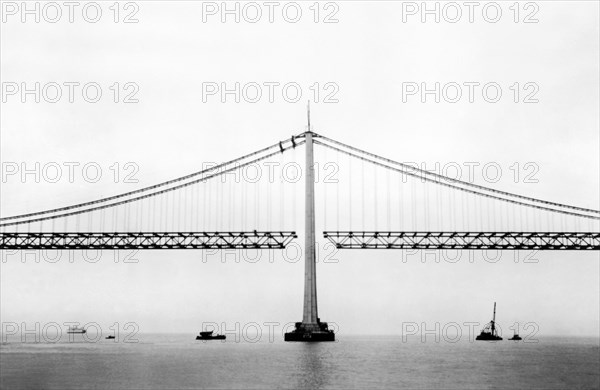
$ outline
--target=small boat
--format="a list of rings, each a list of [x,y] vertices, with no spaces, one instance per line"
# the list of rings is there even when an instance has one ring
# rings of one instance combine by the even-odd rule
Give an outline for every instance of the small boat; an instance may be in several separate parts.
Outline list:
[[[115,339],[115,336],[113,335],[109,335],[104,339]]]
[[[87,332],[86,329],[78,327],[79,326],[72,326],[74,327],[69,327],[67,331],[68,334],[83,334]]]
[[[494,302],[494,308],[493,317],[492,321],[485,326],[482,330],[479,336],[476,337],[476,340],[491,341],[495,341],[502,340],[502,337],[498,336],[497,331],[495,324],[496,302]]]
[[[196,340],[222,340],[226,339],[226,336],[217,334],[213,335],[213,331],[203,331],[205,332],[200,332],[200,333],[196,338]]]
[[[519,333],[516,333],[516,330],[512,338],[508,339],[509,340],[519,341],[523,339],[517,334]]]

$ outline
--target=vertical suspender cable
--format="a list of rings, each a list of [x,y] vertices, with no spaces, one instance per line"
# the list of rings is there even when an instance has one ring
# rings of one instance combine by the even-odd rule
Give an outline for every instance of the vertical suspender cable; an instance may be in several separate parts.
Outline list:
[[[183,208],[183,216],[180,218],[183,219],[183,224],[182,228],[180,228],[179,232],[186,231],[187,229],[187,221],[188,217],[187,206],[188,195],[187,194],[190,187],[185,187],[184,189],[180,189],[178,192],[180,193],[180,210],[182,206]],[[183,196],[183,205],[181,205],[181,197]],[[183,195],[182,194],[183,191]]]
[[[430,230],[430,224],[429,203],[429,188],[427,184],[428,183],[422,183],[423,189],[424,187],[425,197],[424,207],[425,221],[425,225],[424,229],[426,230]]]
[[[293,205],[292,210],[292,220],[294,228],[294,229],[298,229],[296,227],[297,214],[298,210],[297,203],[297,193],[296,195],[297,189],[297,183],[301,181],[302,180],[295,180],[295,182],[291,184],[292,192],[292,201]],[[297,163],[297,157],[296,148],[293,148],[293,161]],[[301,168],[298,168],[299,170],[298,174],[300,175],[300,172],[302,172]],[[302,173],[307,175],[307,172]]]
[[[365,183],[364,165],[364,161],[361,161],[361,191],[362,189],[361,195],[362,193],[361,199],[362,205],[361,212],[361,216],[362,220],[361,222],[362,226],[365,226],[366,221],[365,220],[365,186],[364,181]]]
[[[349,154],[348,157],[348,165],[349,169],[348,174],[349,192],[348,190],[349,198],[349,205],[348,216],[349,220],[348,222],[349,230],[353,232],[352,220],[352,216],[353,212],[352,205],[353,204],[352,199],[353,194],[352,183],[353,172],[352,165],[352,158]],[[338,215],[338,220],[339,220],[339,216]],[[339,232],[339,227],[338,230]],[[339,225],[339,221],[338,222]]]
[[[336,188],[336,231],[339,231],[340,208],[340,190],[339,192],[340,182],[338,178],[337,181],[335,188]],[[336,162],[336,166],[337,172],[340,172],[339,153],[337,151],[335,154]],[[340,177],[342,176],[341,173],[340,173]]]
[[[323,208],[322,212],[323,216],[323,225],[325,230],[327,231],[327,214],[328,210],[327,205],[327,184],[325,181],[325,165],[327,165],[327,148],[323,148],[323,159],[320,161],[323,161],[323,177],[317,173],[317,177],[319,177],[319,180],[323,189],[322,193],[323,199]]]
[[[233,217],[235,212],[234,208],[235,208],[233,196],[233,188],[235,183],[236,182],[232,183],[227,179],[226,178],[226,183],[228,191],[228,208],[229,212],[228,225],[228,230],[231,231],[235,231],[235,229],[233,225]]]
[[[403,180],[404,178],[402,174],[400,174],[400,180],[398,181],[399,185],[398,192],[398,217],[399,217],[397,226],[399,226],[398,230],[405,230],[404,220],[403,220],[404,198],[404,185]]]
[[[276,182],[278,183],[280,191],[279,200],[280,198],[279,204],[280,208],[279,212],[280,222],[280,229],[284,230],[288,229],[283,225],[284,217],[283,219],[284,209],[285,187],[286,174],[285,176],[286,171],[285,166],[285,160],[283,154],[280,154],[280,160],[281,164],[279,165],[282,167],[281,172],[281,177]],[[296,228],[293,226],[292,230]]]
[[[373,198],[374,204],[374,230],[378,230],[378,194],[378,186],[377,171],[378,173],[377,167],[373,165],[373,170],[374,192],[374,200]]]
[[[411,224],[412,222],[412,230],[415,231],[417,230],[417,205],[416,201],[417,197],[416,184],[414,179],[412,178],[408,178],[406,179],[410,182],[411,190],[411,200],[410,204],[412,205],[411,209],[412,213]]]
[[[391,191],[390,174],[390,170],[386,170],[386,176],[387,196],[387,212],[386,210],[387,218],[387,230],[391,232]]]

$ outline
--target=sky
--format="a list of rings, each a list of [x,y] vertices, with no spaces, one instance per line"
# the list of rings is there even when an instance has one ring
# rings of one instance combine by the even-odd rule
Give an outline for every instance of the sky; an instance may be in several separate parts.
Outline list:
[[[495,7],[484,1],[473,12],[472,24],[463,5],[459,21],[455,10],[440,2],[440,23],[432,15],[421,15],[420,2],[364,1],[320,2],[317,24],[313,2],[279,3],[269,23],[268,8],[259,2],[262,18],[255,24],[255,9],[239,2],[240,20],[229,14],[223,23],[220,2],[164,1],[120,3],[118,16],[109,2],[97,2],[102,12],[98,23],[87,22],[81,12],[85,3],[73,13],[74,23],[68,21],[68,9],[61,8],[62,17],[54,24],[55,11],[40,3],[40,22],[3,1],[0,27],[2,105],[0,107],[1,215],[6,216],[62,206],[129,191],[200,170],[205,162],[224,162],[306,131],[306,100],[312,100],[311,121],[315,132],[399,161],[436,166],[492,163],[502,168],[501,179],[490,184],[478,167],[473,182],[525,195],[596,209],[600,208],[599,3],[586,1],[520,2],[518,16],[509,2],[500,2],[501,18],[493,24]],[[122,253],[138,262],[114,261],[115,252],[104,252],[96,263],[75,253],[71,262],[65,253],[56,263],[39,253],[4,253],[0,264],[1,322],[31,323],[96,322],[106,328],[115,322],[138,324],[141,332],[198,332],[203,323],[288,323],[302,320],[303,259],[276,251],[253,262],[247,259],[255,254],[207,253],[202,250]],[[540,335],[599,335],[600,265],[598,252],[503,253],[498,262],[464,252],[459,260],[451,263],[439,253],[341,251],[320,257],[316,268],[321,320],[335,323],[340,334],[400,334],[404,323],[424,325],[490,321],[493,302],[498,302],[498,321],[505,328],[515,323],[537,323]],[[317,187],[317,236],[336,219],[348,220],[343,211],[351,208],[343,190]],[[273,226],[279,219],[282,229],[303,232],[302,183],[285,190],[284,214],[273,216]],[[408,94],[415,86],[433,90],[440,83],[439,103],[432,94]],[[101,174],[95,183],[83,172],[83,166],[101,167]],[[237,103],[233,94],[221,96],[222,87],[245,89]],[[282,92],[285,84],[300,86],[300,98]],[[281,157],[282,161],[302,161],[302,150]],[[40,83],[40,103],[33,94],[20,94],[23,88],[34,89]],[[62,176],[53,184],[47,177],[58,164]],[[20,175],[40,163],[40,181],[34,175]],[[93,21],[95,8],[88,6],[85,17]],[[300,20],[294,24],[294,9],[302,9]],[[332,194],[343,191],[338,207]],[[323,164],[333,155],[317,154]],[[319,239],[324,254],[332,249]],[[268,85],[274,85],[273,99],[270,102]],[[73,101],[69,101],[69,84],[74,88]],[[476,86],[470,102],[468,85]],[[263,93],[256,103],[256,84]],[[218,198],[217,184],[208,191]],[[69,181],[68,163],[75,168]]]

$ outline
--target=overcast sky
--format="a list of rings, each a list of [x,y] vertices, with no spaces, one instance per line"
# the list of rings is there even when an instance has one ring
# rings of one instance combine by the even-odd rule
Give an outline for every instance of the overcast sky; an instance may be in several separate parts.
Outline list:
[[[5,216],[63,206],[131,190],[200,170],[203,163],[230,160],[306,130],[306,100],[311,100],[314,131],[399,161],[424,163],[497,164],[504,174],[498,183],[488,183],[477,170],[474,182],[544,199],[598,209],[600,201],[599,66],[599,5],[591,1],[541,1],[526,9],[521,2],[517,24],[512,2],[500,3],[502,15],[497,23],[488,22],[481,13],[485,2],[474,10],[472,24],[466,7],[458,23],[450,23],[456,9],[442,8],[439,24],[429,14],[424,24],[413,3],[350,1],[321,4],[317,24],[311,2],[299,2],[303,17],[295,24],[282,17],[283,1],[274,11],[274,23],[269,23],[267,7],[258,23],[247,22],[256,15],[248,7],[237,24],[230,15],[224,24],[212,4],[192,1],[144,1],[120,10],[116,24],[110,2],[99,2],[103,15],[98,23],[85,22],[78,7],[70,24],[65,7],[59,22],[25,20],[4,5],[0,34],[2,95],[0,147],[3,173],[0,205]],[[342,251],[332,255],[338,262],[317,265],[320,318],[337,323],[341,333],[399,334],[403,322],[445,323],[490,320],[493,301],[498,301],[498,321],[505,328],[517,322],[537,322],[540,334],[599,335],[599,253],[538,252],[533,263],[514,262],[515,253],[506,252],[493,264],[476,252],[470,262],[466,252],[456,264],[402,251]],[[278,251],[270,263],[266,251],[258,263],[221,261],[222,254],[193,251],[163,252],[137,252],[135,264],[114,263],[112,252],[105,252],[98,263],[85,262],[78,253],[71,264],[64,255],[58,263],[20,261],[24,254],[3,254],[0,313],[4,322],[93,321],[103,324],[137,322],[142,332],[197,332],[203,322],[290,322],[302,320],[303,263],[286,261]],[[34,168],[37,161],[43,167],[55,163],[63,167],[63,178],[56,183],[5,173],[9,166]],[[203,87],[261,84],[263,97],[252,104],[253,94],[242,96],[237,104],[230,94],[224,103],[219,93],[203,96]],[[288,192],[286,214],[283,228],[303,232],[301,184],[294,199]],[[438,84],[448,92],[435,104],[433,95],[402,95],[407,87]],[[526,163],[535,164],[537,184],[513,180],[515,162],[524,176]],[[34,88],[36,82],[49,93],[37,103],[10,88]],[[85,102],[80,87],[95,82],[103,91],[98,103]],[[283,97],[281,86],[290,83],[299,84],[303,97],[293,104]],[[98,183],[86,182],[80,168],[89,162],[102,168]],[[502,93],[495,104],[493,92],[483,97],[482,85],[500,86]],[[53,104],[54,91],[49,83],[61,84],[62,99]],[[74,102],[69,102],[66,83],[76,82]],[[67,180],[68,162],[76,162],[73,184]],[[279,83],[270,103],[266,83]],[[466,83],[479,83],[470,103]],[[462,86],[462,98],[454,104],[455,86]],[[303,162],[301,150],[284,158]],[[132,172],[139,183],[125,183],[124,176]],[[323,230],[323,215],[318,217],[317,238]],[[319,102],[314,102],[315,83],[319,83]],[[487,20],[493,19],[495,10],[488,8]],[[122,23],[127,15],[138,23]],[[114,184],[115,163],[120,179]],[[317,209],[324,203],[317,192]],[[288,20],[295,15],[288,5]],[[47,9],[46,19],[56,15]]]

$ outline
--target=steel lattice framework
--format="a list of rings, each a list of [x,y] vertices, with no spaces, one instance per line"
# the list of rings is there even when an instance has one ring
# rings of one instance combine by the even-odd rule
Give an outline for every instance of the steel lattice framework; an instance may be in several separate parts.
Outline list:
[[[600,250],[600,233],[587,233],[573,232],[569,233],[549,232],[544,233],[534,232],[365,232],[332,232],[324,232],[324,237],[333,243],[339,249],[476,249],[529,250]]]
[[[111,250],[134,249],[269,249],[283,249],[293,240],[298,237],[295,232],[255,232],[204,232],[126,233],[117,232],[113,233],[106,232],[98,233],[0,233],[0,250],[45,249],[106,249]]]

